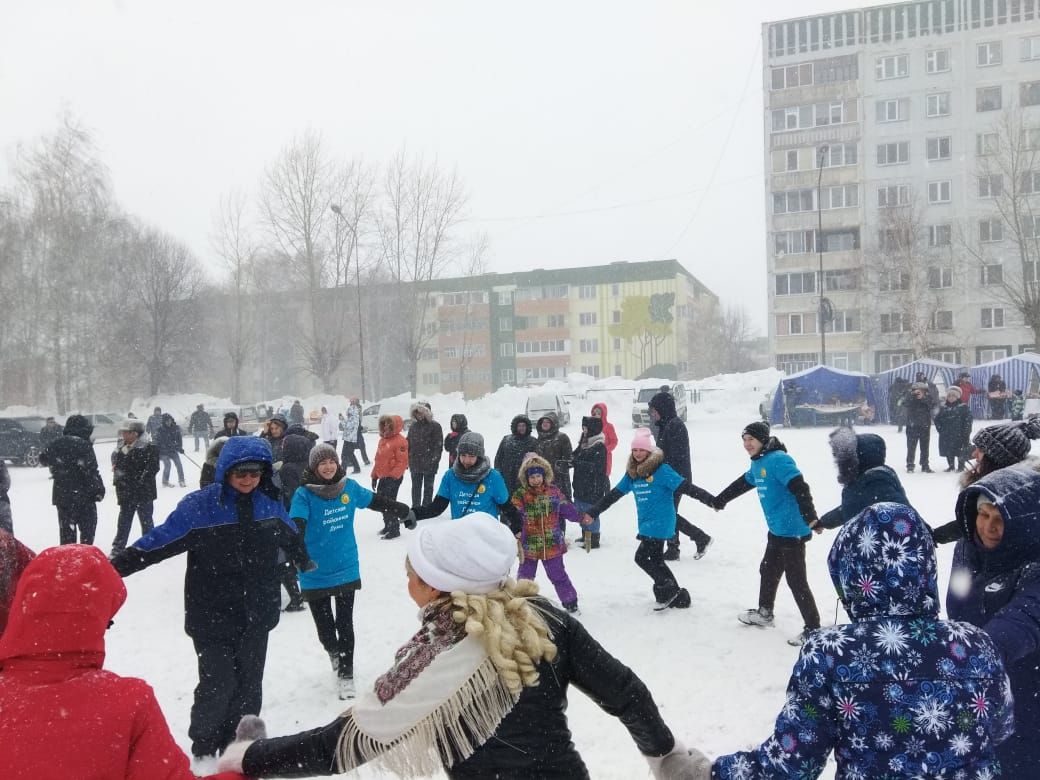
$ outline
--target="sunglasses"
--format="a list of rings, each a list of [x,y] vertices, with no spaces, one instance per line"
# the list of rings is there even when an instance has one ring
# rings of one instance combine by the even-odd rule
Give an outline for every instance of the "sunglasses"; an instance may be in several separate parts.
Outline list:
[[[259,478],[263,473],[261,469],[256,469],[252,468],[246,469],[236,469],[231,469],[231,475],[238,477],[254,477]]]

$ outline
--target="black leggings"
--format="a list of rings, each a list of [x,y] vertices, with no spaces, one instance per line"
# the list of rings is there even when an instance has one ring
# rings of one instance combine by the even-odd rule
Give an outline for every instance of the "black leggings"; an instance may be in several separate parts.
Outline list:
[[[63,545],[77,543],[77,528],[78,530],[81,544],[93,544],[97,525],[97,505],[93,502],[89,504],[77,505],[57,506],[59,530],[59,543]]]
[[[341,667],[345,656],[347,667],[352,668],[355,642],[353,622],[353,614],[355,590],[347,590],[335,596],[326,596],[317,598],[309,597],[305,593],[315,625],[320,643],[329,654],[339,655]],[[335,615],[333,615],[332,599],[335,599]]]
[[[634,559],[636,565],[649,575],[654,580],[653,591],[657,602],[667,602],[679,589],[678,583],[664,559],[665,539],[641,538]]]
[[[815,629],[820,627],[820,616],[807,580],[805,560],[805,539],[799,538],[779,537],[769,532],[766,550],[760,565],[760,584],[759,607],[772,612],[781,577],[785,575],[802,617],[806,629]]]
[[[342,447],[341,463],[345,466],[349,464],[355,473],[360,472],[360,465],[357,459],[356,452],[356,444],[348,442],[344,439]]]
[[[697,526],[677,513],[676,520],[676,533],[672,540],[670,540],[669,545],[678,548],[680,543],[680,533],[687,535],[700,548],[704,547],[710,540],[710,536]],[[673,498],[674,505],[677,511],[682,495],[676,494]]]

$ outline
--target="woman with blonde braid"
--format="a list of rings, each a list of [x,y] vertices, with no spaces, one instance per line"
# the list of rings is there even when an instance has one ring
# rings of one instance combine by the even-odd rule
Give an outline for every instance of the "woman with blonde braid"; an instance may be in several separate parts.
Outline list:
[[[444,770],[450,778],[589,778],[588,771],[573,744],[565,715],[568,683],[584,691],[607,712],[621,719],[658,778],[679,778],[693,767],[711,766],[701,753],[691,754],[672,737],[643,681],[600,646],[572,616],[537,596],[538,586],[532,581],[517,582],[508,577],[516,558],[516,541],[508,528],[485,513],[474,513],[453,521],[421,526],[410,538],[406,566],[409,594],[421,610],[422,627],[397,653],[394,664],[354,706],[327,726],[285,737],[232,743],[219,765],[263,778],[341,774],[373,760],[398,777],[425,777]]]

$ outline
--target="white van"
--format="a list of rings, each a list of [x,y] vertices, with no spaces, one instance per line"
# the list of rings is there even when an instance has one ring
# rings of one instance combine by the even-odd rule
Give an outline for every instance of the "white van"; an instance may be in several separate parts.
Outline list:
[[[553,393],[534,393],[528,399],[525,409],[525,415],[532,421],[532,426],[536,425],[539,418],[550,412],[556,414],[561,428],[570,423],[570,413],[568,404],[561,394]]]
[[[632,423],[635,428],[651,426],[648,403],[653,397],[664,389],[668,389],[675,401],[676,412],[679,419],[685,422],[687,418],[687,391],[683,383],[675,383],[668,385],[656,385],[644,387],[637,390],[633,401],[632,414]]]
[[[401,416],[404,425],[403,431],[409,430],[412,420],[410,414],[411,406],[414,401],[410,400],[389,399],[363,408],[361,416],[361,426],[363,432],[378,433],[378,424],[380,416],[385,414]]]

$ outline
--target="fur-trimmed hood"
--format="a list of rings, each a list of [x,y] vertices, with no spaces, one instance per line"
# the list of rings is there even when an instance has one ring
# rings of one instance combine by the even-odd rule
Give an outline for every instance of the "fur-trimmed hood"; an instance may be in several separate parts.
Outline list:
[[[521,485],[526,489],[528,488],[527,475],[528,468],[539,467],[545,471],[544,486],[554,483],[554,472],[549,462],[540,456],[535,454],[529,454],[524,459],[520,467],[518,475],[518,479]]]
[[[830,433],[829,442],[838,471],[838,482],[842,485],[850,485],[861,475],[868,470],[885,464],[886,448],[884,440],[874,433],[858,434],[850,427],[840,427]]]
[[[379,434],[382,438],[400,434],[403,429],[403,419],[398,415],[380,415],[378,425]]]
[[[528,436],[532,436],[533,430],[533,426],[529,417],[524,414],[518,414],[512,419],[510,425],[511,435],[517,438],[524,438]],[[526,426],[526,433],[522,435],[518,433],[518,425],[523,422]]]
[[[555,412],[549,412],[539,417],[536,425],[537,431],[537,438],[542,439],[548,439],[556,436],[559,432],[559,418]],[[542,429],[542,422],[547,419],[550,423],[550,427],[547,431]]]
[[[221,451],[230,437],[218,436],[211,441],[206,451],[205,462],[215,468]]]
[[[433,415],[431,409],[421,402],[411,404],[409,413],[413,420],[417,422],[429,422],[433,420]]]
[[[660,465],[664,463],[665,456],[663,451],[659,448],[655,447],[647,458],[642,463],[638,463],[630,453],[626,468],[626,472],[631,479],[644,479],[654,473]]]

